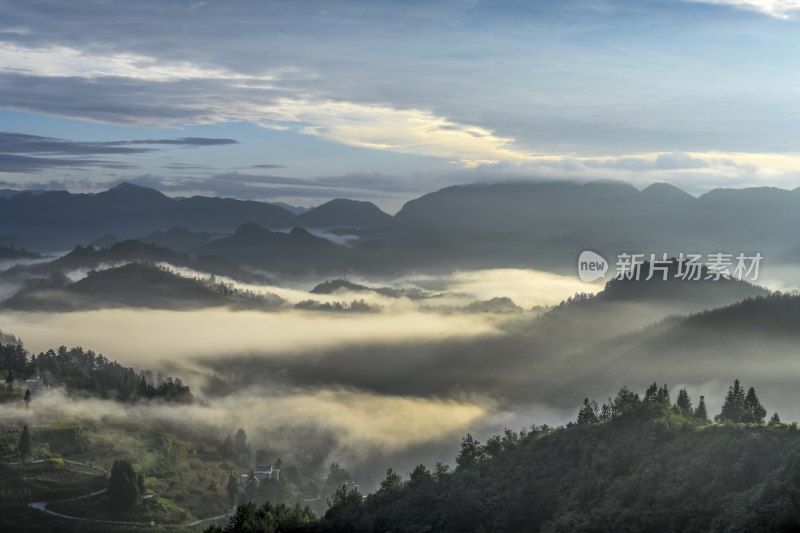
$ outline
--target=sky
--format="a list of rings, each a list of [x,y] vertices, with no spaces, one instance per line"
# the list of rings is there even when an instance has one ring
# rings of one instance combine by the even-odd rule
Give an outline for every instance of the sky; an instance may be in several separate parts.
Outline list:
[[[696,195],[717,187],[773,186],[800,187],[800,98],[800,0],[601,0],[521,1],[437,0],[392,2],[315,0],[228,1],[0,0],[0,188],[59,189],[90,193],[126,181],[154,187],[174,196],[205,194],[313,205],[334,197],[369,199],[391,212],[409,199],[450,184],[513,179],[620,179],[642,186],[666,180]]]

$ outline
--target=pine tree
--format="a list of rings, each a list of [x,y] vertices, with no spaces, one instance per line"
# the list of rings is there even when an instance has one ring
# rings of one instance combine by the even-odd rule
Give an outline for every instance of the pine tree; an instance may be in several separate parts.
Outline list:
[[[750,387],[745,398],[745,405],[747,413],[746,417],[748,422],[753,422],[759,424],[763,423],[767,413],[766,409],[761,404],[753,387]]]
[[[611,419],[612,415],[612,409],[609,404],[611,404],[611,400],[610,397],[608,403],[604,403],[601,408],[600,413],[598,418],[602,421],[606,421]]]
[[[715,420],[722,422],[728,422],[739,423],[747,420],[747,408],[745,402],[745,395],[744,390],[737,378],[726,395],[720,414],[715,417]]]
[[[27,458],[31,455],[32,449],[32,443],[30,433],[27,425],[25,425],[22,432],[18,446],[18,450],[23,460]]]
[[[691,400],[686,389],[683,388],[679,391],[676,403],[676,407],[681,414],[685,416],[690,416],[693,412]]]
[[[705,403],[704,396],[700,396],[698,407],[695,411],[695,418],[702,423],[705,423],[709,421],[706,407]]]
[[[625,386],[620,389],[620,390],[615,398],[611,407],[612,413],[612,417],[617,417],[626,412],[632,411],[640,407],[641,401],[638,394],[631,391]]]
[[[663,405],[670,405],[670,397],[668,389],[666,383],[660,388],[658,389],[656,397],[657,402]]]
[[[457,468],[462,469],[471,467],[477,464],[483,457],[483,450],[478,440],[473,438],[470,433],[462,439],[461,448],[456,458]]]
[[[643,401],[646,403],[653,403],[657,401],[659,389],[657,383],[653,382],[647,389],[644,395]]]
[[[780,425],[781,421],[779,416],[777,412],[775,412],[770,419],[769,424],[771,426],[775,426]]]
[[[594,423],[598,422],[598,410],[597,403],[586,398],[582,406],[579,411],[577,419],[577,423],[581,425]]]

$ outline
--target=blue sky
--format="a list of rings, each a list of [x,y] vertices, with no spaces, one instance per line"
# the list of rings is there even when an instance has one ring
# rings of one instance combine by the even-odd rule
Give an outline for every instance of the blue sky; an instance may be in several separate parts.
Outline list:
[[[800,105],[797,96],[800,85],[800,0],[629,1],[595,0],[548,2],[417,1],[379,2],[325,1],[133,2],[0,0],[0,133],[0,188],[65,188],[78,191],[99,190],[120,181],[140,182],[176,195],[199,193],[313,204],[332,197],[369,198],[391,211],[407,199],[448,184],[503,179],[622,179],[641,186],[657,181],[668,181],[697,194],[715,187],[767,185],[793,188],[800,185]]]

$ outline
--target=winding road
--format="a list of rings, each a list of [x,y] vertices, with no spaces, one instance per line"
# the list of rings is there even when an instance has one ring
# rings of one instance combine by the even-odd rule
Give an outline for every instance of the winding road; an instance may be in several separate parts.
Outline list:
[[[64,502],[73,501],[90,498],[105,493],[107,489],[103,489],[91,493],[76,497],[58,500],[42,501],[32,502],[28,505],[32,508],[50,515],[65,519],[97,523],[123,525],[150,526],[156,526],[154,522],[119,521],[98,519],[69,515],[60,513],[47,509],[48,504],[54,502]],[[165,527],[184,528],[196,526],[204,523],[219,520],[231,516],[234,511],[234,508],[222,514],[197,520],[183,524],[159,524],[160,527]],[[87,468],[99,470],[97,467],[83,463],[69,460],[64,460],[65,463],[76,465]],[[47,460],[37,460],[28,462],[25,464],[34,464],[43,462]],[[21,464],[19,463],[4,463],[7,464]]]

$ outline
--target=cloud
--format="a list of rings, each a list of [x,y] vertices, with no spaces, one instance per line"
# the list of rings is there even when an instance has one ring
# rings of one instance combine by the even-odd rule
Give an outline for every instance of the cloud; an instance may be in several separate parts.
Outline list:
[[[156,148],[143,148],[138,145],[161,145],[190,147],[228,145],[239,142],[232,139],[189,137],[170,139],[156,139],[113,141],[76,141],[10,132],[0,132],[0,172],[11,173],[29,173],[54,168],[82,168],[95,167],[120,170],[135,168],[131,163],[93,159],[87,156],[120,155],[124,156],[143,154],[156,151]],[[71,158],[57,157],[51,156],[76,156]]]
[[[233,139],[219,138],[189,137],[172,139],[153,139],[126,141],[112,141],[111,144],[125,144],[134,145],[138,144],[155,145],[199,146],[214,146],[238,144],[238,141]]]
[[[780,19],[790,19],[800,11],[800,0],[688,0],[694,2],[728,6],[755,11]]]
[[[169,139],[153,139],[114,141],[76,141],[33,135],[9,132],[0,132],[0,152],[20,154],[25,153],[30,153],[42,155],[79,155],[138,154],[155,151],[155,148],[144,148],[132,147],[138,145],[208,146],[237,144],[238,141],[231,139],[192,137]]]
[[[259,164],[255,165],[251,165],[247,167],[243,167],[245,168],[254,169],[277,169],[286,168],[285,166],[276,164]]]
[[[6,106],[41,112],[57,101],[60,114],[82,118],[130,122],[151,126],[176,125],[177,116],[164,115],[159,108],[168,106],[165,97],[176,102],[174,107],[182,111],[179,122],[200,123],[246,120],[273,129],[291,128],[299,132],[351,146],[448,159],[469,166],[489,162],[526,160],[530,155],[516,147],[513,138],[501,136],[487,128],[455,122],[426,109],[404,108],[331,99],[309,94],[302,96],[282,89],[278,75],[255,75],[216,69],[209,70],[187,62],[179,63],[133,54],[103,54],[62,47],[31,48],[0,43],[0,93]],[[113,114],[103,110],[104,102],[100,98],[91,105],[70,106],[68,100],[74,96],[97,92],[101,88],[114,94],[114,101],[106,104],[116,110]],[[56,95],[17,93],[16,85],[29,85],[30,78],[41,78],[44,93],[50,88],[59,93],[58,99],[47,103],[38,100]],[[217,93],[225,92],[226,100],[209,99],[211,85],[218,85]],[[188,80],[194,84],[191,90],[179,90]],[[73,90],[65,90],[62,81],[74,85]],[[159,98],[152,98],[152,91],[158,91]],[[132,86],[149,87],[142,91]]]
[[[162,82],[181,80],[210,79],[238,80],[245,79],[266,82],[274,78],[265,74],[259,76],[239,74],[222,68],[205,68],[191,62],[166,60],[155,57],[132,53],[100,53],[63,46],[28,47],[0,41],[0,70],[35,75],[41,77],[79,77],[88,79],[109,77]]]
[[[34,157],[0,153],[0,172],[5,173],[25,173],[36,172],[54,168],[79,168],[96,167],[121,170],[134,168],[132,165],[111,161],[91,159],[70,159],[47,157]]]
[[[0,152],[20,154],[24,153],[46,155],[97,155],[116,154],[137,154],[152,151],[146,148],[134,148],[126,145],[132,143],[122,142],[79,142],[40,136],[8,132],[0,132]]]
[[[237,390],[225,396],[216,397],[204,404],[183,405],[156,403],[124,404],[105,400],[69,397],[59,389],[51,390],[37,397],[28,409],[12,404],[0,404],[0,421],[27,419],[43,425],[65,417],[109,424],[123,423],[146,427],[153,422],[182,434],[197,435],[212,442],[219,442],[239,428],[245,428],[252,450],[271,449],[287,464],[298,462],[308,469],[318,467],[323,470],[334,460],[356,475],[362,486],[370,487],[378,482],[389,465],[409,471],[418,462],[434,453],[437,460],[451,460],[461,436],[487,423],[493,406],[491,401],[474,398],[452,399],[447,398],[431,399],[375,394],[336,387],[311,389],[264,386]]]

